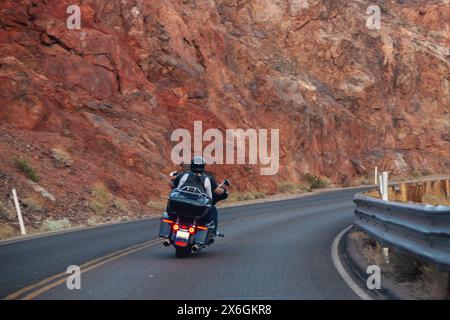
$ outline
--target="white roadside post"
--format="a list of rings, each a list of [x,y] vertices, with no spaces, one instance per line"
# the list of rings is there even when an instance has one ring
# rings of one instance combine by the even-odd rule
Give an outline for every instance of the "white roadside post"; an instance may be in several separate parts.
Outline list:
[[[389,256],[389,249],[388,247],[384,247],[383,250],[383,254],[385,263],[388,264],[390,263]]]
[[[383,193],[383,186],[382,179],[382,175],[378,175],[378,180],[377,184],[379,185],[379,190],[381,196]]]
[[[22,215],[18,199],[17,194],[15,189],[12,190],[15,205],[17,213],[20,226],[21,232],[22,235],[26,235],[26,230],[24,224]]]
[[[378,183],[378,170],[377,166],[375,166],[374,181],[375,181],[374,184],[377,185]]]
[[[388,201],[388,172],[383,172],[382,175],[382,200],[384,201]]]

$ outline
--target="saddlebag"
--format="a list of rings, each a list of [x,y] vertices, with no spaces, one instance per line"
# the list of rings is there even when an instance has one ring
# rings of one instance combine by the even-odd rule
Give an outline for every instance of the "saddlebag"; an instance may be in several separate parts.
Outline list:
[[[161,220],[159,234],[160,237],[167,238],[170,236],[172,225],[171,223],[167,222],[169,219],[169,215],[166,213],[165,212]]]

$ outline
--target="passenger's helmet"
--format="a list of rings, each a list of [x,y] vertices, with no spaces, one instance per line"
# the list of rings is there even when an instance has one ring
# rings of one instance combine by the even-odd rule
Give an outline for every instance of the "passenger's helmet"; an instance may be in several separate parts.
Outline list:
[[[191,171],[195,173],[203,173],[205,170],[206,162],[204,158],[200,156],[197,156],[193,158],[191,162]]]

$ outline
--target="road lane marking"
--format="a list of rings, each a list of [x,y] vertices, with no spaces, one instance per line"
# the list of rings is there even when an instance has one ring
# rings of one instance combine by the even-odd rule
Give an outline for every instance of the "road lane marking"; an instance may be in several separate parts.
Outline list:
[[[81,269],[81,274],[97,268],[109,262],[119,259],[123,257],[142,250],[149,247],[163,242],[162,238],[152,243],[148,243],[132,250],[129,250],[120,254],[99,262],[98,263],[84,269]],[[69,275],[57,281],[47,285],[25,296],[20,300],[31,300],[36,297],[42,294],[47,292],[53,288],[66,282]]]
[[[152,245],[158,243],[162,241],[161,239],[155,239],[138,244],[132,246],[121,250],[116,251],[96,259],[90,261],[80,266],[80,268],[87,268],[94,264],[98,264],[102,261],[108,260],[118,255],[126,253],[133,250],[137,248],[139,249],[143,249],[143,246],[147,246]],[[68,276],[66,272],[62,272],[45,279],[38,282],[38,283],[28,286],[17,291],[5,297],[4,300],[12,300],[16,299],[22,295],[36,288],[38,288],[49,283],[50,282],[59,278],[63,276],[65,281]]]
[[[332,246],[331,253],[333,262],[340,276],[358,297],[363,300],[373,300],[373,298],[368,295],[350,276],[345,269],[340,259],[339,254],[339,244],[343,236],[346,232],[352,228],[352,226],[349,226],[338,234],[334,240]]]

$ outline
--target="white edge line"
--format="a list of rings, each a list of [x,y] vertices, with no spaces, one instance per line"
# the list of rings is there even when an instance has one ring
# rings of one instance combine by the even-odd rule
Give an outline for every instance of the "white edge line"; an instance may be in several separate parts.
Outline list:
[[[352,228],[352,226],[349,226],[337,235],[333,242],[331,251],[332,257],[333,262],[337,270],[341,277],[355,294],[359,296],[360,299],[365,300],[373,300],[373,298],[368,295],[350,276],[344,268],[339,256],[339,244],[343,236],[346,232]]]

